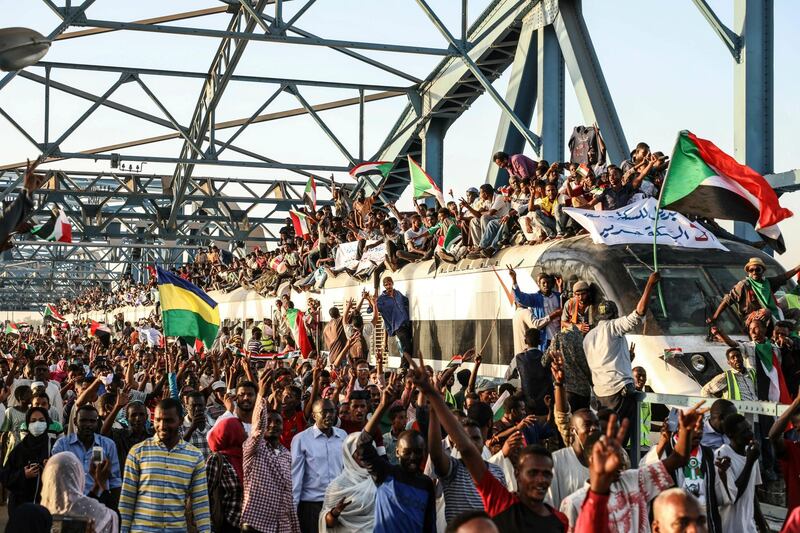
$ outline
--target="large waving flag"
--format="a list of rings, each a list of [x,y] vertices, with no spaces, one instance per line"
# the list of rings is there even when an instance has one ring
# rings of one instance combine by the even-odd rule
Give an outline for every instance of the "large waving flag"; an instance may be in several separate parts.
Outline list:
[[[414,190],[413,194],[414,198],[426,196],[433,196],[438,202],[441,208],[446,205],[442,192],[432,179],[413,158],[409,154],[408,159],[408,164],[411,181]]]
[[[218,304],[201,289],[189,282],[157,266],[157,280],[162,311],[163,331],[164,336],[191,337],[202,340],[205,346],[210,349],[217,335],[220,325],[220,318]]]
[[[15,335],[19,336],[20,334],[19,329],[16,323],[12,322],[8,322],[8,323],[4,331],[5,335]]]
[[[303,319],[304,313],[295,308],[291,308],[286,310],[287,321],[291,332],[296,344],[305,359],[309,354],[313,349],[308,337]]]
[[[782,207],[774,190],[759,173],[747,166],[739,163],[708,140],[700,139],[690,132],[682,131],[679,135],[661,192],[660,205],[678,212],[711,218],[742,221],[752,224],[760,235],[779,253],[786,251],[777,223],[792,216],[792,212]]]

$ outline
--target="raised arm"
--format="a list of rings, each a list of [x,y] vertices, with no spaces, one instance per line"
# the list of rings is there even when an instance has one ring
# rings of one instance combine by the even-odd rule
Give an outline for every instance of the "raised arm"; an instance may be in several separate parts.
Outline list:
[[[346,301],[342,318],[344,324],[349,323],[351,316],[352,311],[355,303],[354,299],[351,298]]]
[[[703,422],[703,414],[709,409],[700,409],[706,401],[702,401],[686,412],[678,411],[679,421],[678,441],[671,454],[666,458],[662,462],[667,471],[671,472],[683,467],[688,463],[689,458],[691,451],[691,442],[693,433],[701,430]]]
[[[319,389],[320,379],[320,375],[323,368],[322,361],[322,357],[319,353],[317,356],[317,360],[312,371],[312,380],[311,395],[304,407],[304,415],[307,421],[311,419],[313,405],[319,396],[320,392]]]
[[[433,464],[435,473],[441,477],[447,477],[450,473],[450,463],[449,458],[442,448],[442,438],[441,429],[438,417],[435,410],[430,411],[428,426],[428,449],[430,458]]]
[[[383,390],[381,396],[381,401],[366,424],[363,431],[375,435],[376,428],[379,432],[379,423],[384,412],[386,411],[393,401],[395,396],[395,386],[397,377],[394,373],[390,378],[389,383]]]
[[[475,358],[475,363],[469,379],[466,393],[470,394],[475,392],[475,387],[478,373],[482,360],[482,356],[478,354]]]
[[[110,436],[112,431],[113,424],[119,412],[124,408],[125,408],[129,401],[128,392],[120,390],[117,395],[114,407],[110,413],[105,418],[101,430],[101,434],[105,436]]]
[[[452,413],[442,397],[428,378],[424,365],[419,366],[415,363],[410,371],[413,382],[421,392],[427,396],[432,411],[434,411],[456,447],[460,451],[462,459],[476,484],[482,480],[487,469],[480,452],[474,445],[461,424]],[[411,358],[407,358],[412,362]]]
[[[732,348],[735,348],[739,345],[732,339],[722,330],[717,326],[713,326],[710,330],[711,335],[720,341]]]
[[[102,378],[98,377],[77,397],[75,403],[75,407],[78,407],[87,403],[89,398],[93,396],[99,389],[100,386],[103,382]]]
[[[639,316],[645,316],[650,297],[654,288],[660,280],[660,272],[652,272],[649,277],[642,294],[637,304],[636,311]]]
[[[769,438],[774,448],[778,458],[783,458],[785,451],[784,437],[783,435],[792,417],[800,408],[800,393],[798,393],[793,402],[773,424],[769,431]]]

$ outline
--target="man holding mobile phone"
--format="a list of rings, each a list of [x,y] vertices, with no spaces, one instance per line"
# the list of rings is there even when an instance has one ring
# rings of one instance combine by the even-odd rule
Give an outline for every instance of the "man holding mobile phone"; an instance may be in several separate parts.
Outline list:
[[[65,452],[71,452],[79,459],[82,465],[85,478],[84,494],[94,493],[100,501],[110,508],[116,510],[122,484],[122,479],[116,446],[113,440],[96,433],[99,416],[96,408],[91,403],[79,406],[76,415],[76,433],[66,435],[58,439],[53,447],[52,453]],[[110,466],[110,474],[107,490],[100,490],[95,488],[95,478],[91,472],[107,460]]]

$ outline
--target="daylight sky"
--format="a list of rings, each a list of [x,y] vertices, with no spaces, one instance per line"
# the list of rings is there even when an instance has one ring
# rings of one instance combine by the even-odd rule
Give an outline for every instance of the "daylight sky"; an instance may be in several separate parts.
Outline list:
[[[733,63],[729,53],[690,0],[597,0],[584,2],[585,17],[629,145],[646,140],[654,150],[671,151],[677,131],[688,129],[733,153]],[[446,43],[413,0],[318,0],[298,22],[300,28],[327,38],[444,47]],[[205,72],[218,43],[217,39],[132,32],[117,32],[53,43],[47,61],[171,69]],[[321,47],[251,42],[236,72],[240,74],[406,85],[406,80]],[[775,0],[775,172],[800,168],[800,157],[794,143],[800,111],[795,99],[800,85],[796,54],[800,14],[796,0]],[[483,96],[448,130],[445,146],[445,189],[453,188],[455,194],[484,181],[500,112],[489,96]],[[236,144],[284,162],[344,165],[342,155],[307,115],[249,127]],[[75,151],[167,133],[164,128],[108,109],[100,109],[63,143],[63,151]],[[97,0],[87,13],[93,19],[129,21],[221,5],[213,0],[135,1]],[[0,92],[0,106],[40,141],[43,133],[43,86],[18,77]],[[202,85],[201,80],[142,76],[144,80],[179,122],[187,125]],[[41,0],[0,0],[3,26],[27,26],[47,35],[59,22]],[[231,83],[218,108],[217,122],[251,115],[275,88],[264,84]],[[375,152],[406,103],[401,97],[366,105],[366,158]],[[51,137],[57,137],[90,106],[89,102],[54,91],[51,95]],[[353,154],[358,152],[358,115],[356,106],[322,113],[323,118]],[[51,79],[101,95],[116,81],[116,74],[54,69]],[[36,157],[37,150],[0,117],[0,164]],[[800,258],[800,192],[784,196],[781,201],[799,214],[781,225],[790,251],[778,259],[793,267]],[[362,52],[424,79],[440,58],[396,53]],[[161,113],[137,85],[129,83],[115,92],[111,99],[162,117]],[[206,165],[195,170],[195,176],[252,176],[299,179],[289,172],[252,169],[223,169]],[[428,0],[454,34],[459,32],[461,2],[454,0]],[[305,88],[302,95],[313,104],[357,96],[354,90]],[[181,143],[171,141],[126,150],[129,154],[177,156]],[[566,134],[583,120],[567,76],[566,101]],[[225,27],[230,16],[222,14],[174,23],[183,26]],[[107,162],[65,161],[48,167],[68,170],[109,168]],[[723,22],[732,26],[733,0],[709,0]],[[300,107],[294,97],[283,93],[265,112],[272,112]],[[489,4],[489,0],[469,0],[470,22]],[[285,18],[289,18],[305,0],[285,1]],[[146,164],[147,172],[172,174],[170,165]],[[503,95],[508,73],[494,84]],[[225,130],[218,133],[223,140],[235,130]],[[41,67],[29,70],[43,76]],[[409,202],[407,191],[400,204]]]

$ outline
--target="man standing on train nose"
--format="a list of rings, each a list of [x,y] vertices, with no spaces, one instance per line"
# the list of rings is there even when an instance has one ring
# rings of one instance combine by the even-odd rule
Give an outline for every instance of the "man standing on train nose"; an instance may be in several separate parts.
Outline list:
[[[409,311],[409,300],[405,295],[394,289],[394,283],[392,277],[386,277],[383,281],[384,292],[377,298],[377,308],[382,317],[387,334],[396,338],[399,342],[401,352],[413,355],[413,345],[412,328]],[[401,358],[401,366],[407,367],[406,358]]]
[[[540,331],[540,342],[539,349],[544,352],[559,330],[559,320],[562,314],[560,289],[561,285],[560,278],[556,279],[552,276],[542,271],[537,278],[537,283],[540,290],[535,293],[525,293],[521,291],[517,283],[516,271],[508,264],[509,274],[512,280],[512,287],[517,307],[513,320],[514,354],[525,352],[524,338],[526,329],[534,328]],[[554,284],[560,290],[554,291]]]

